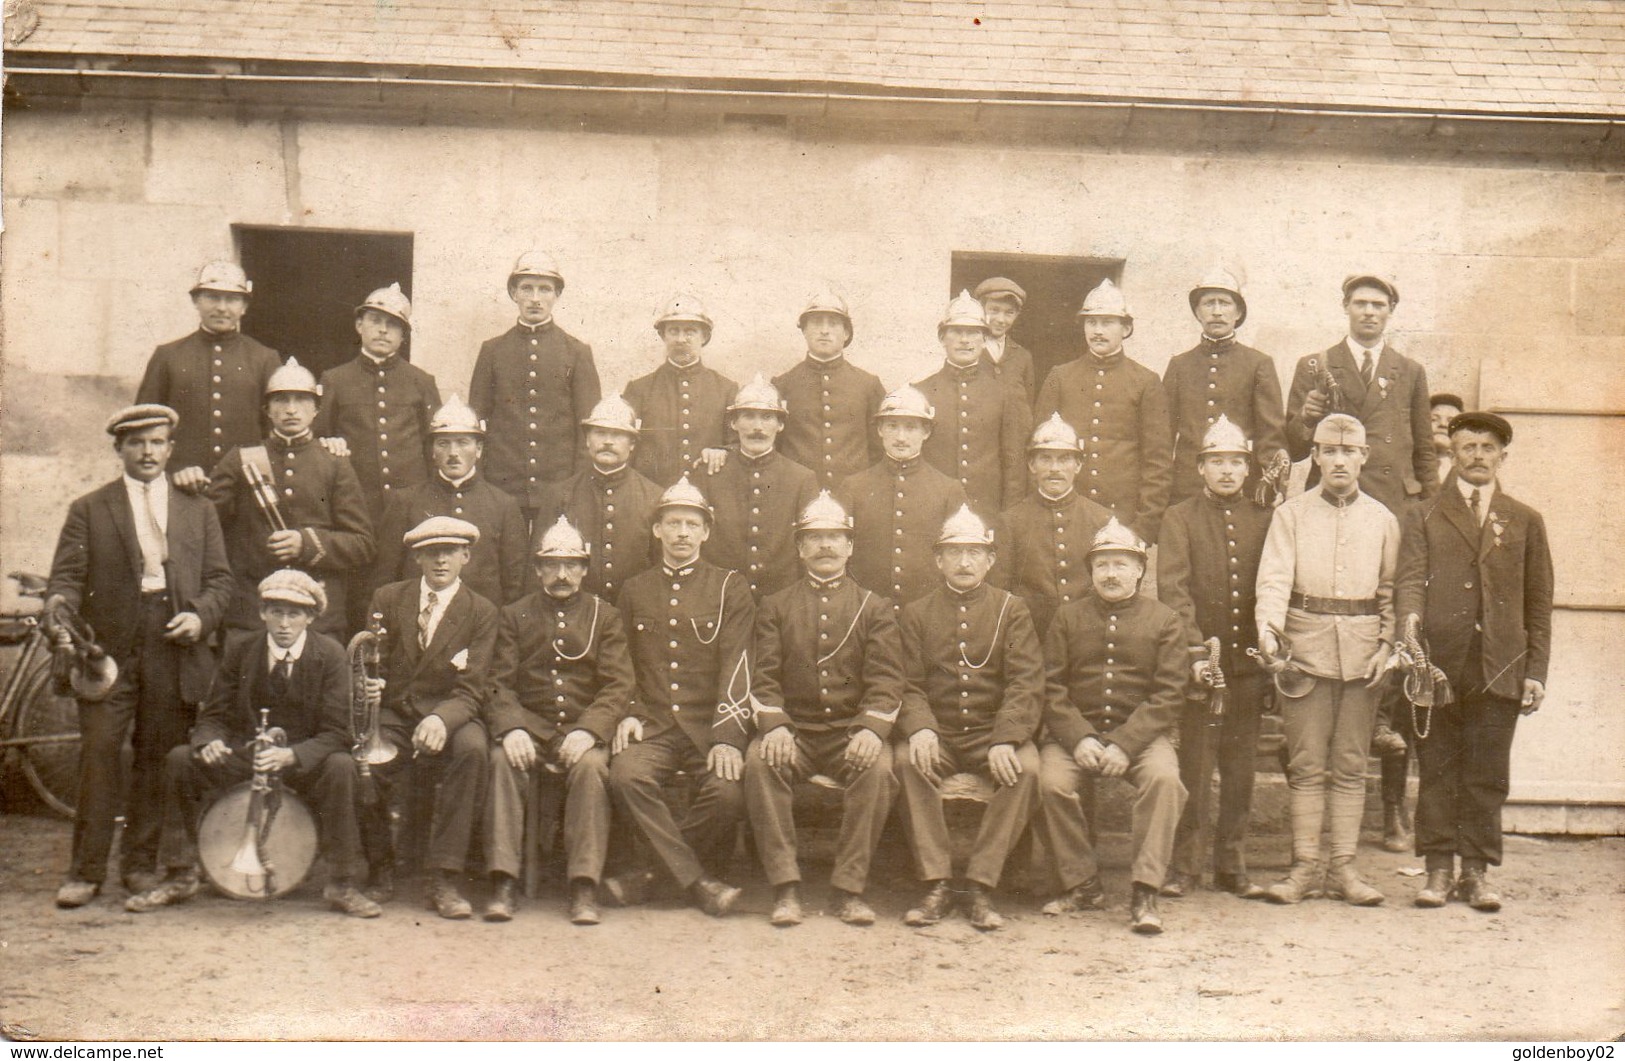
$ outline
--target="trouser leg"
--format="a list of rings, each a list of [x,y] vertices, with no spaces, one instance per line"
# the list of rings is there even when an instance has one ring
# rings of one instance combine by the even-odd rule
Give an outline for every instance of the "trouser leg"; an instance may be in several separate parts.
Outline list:
[[[165,760],[163,779],[163,813],[159,852],[159,865],[170,871],[196,868],[198,863],[197,836],[199,821],[213,795],[252,777],[252,763],[245,756],[233,755],[217,766],[209,766],[194,757],[190,745],[179,745],[171,749]]]
[[[685,841],[711,875],[719,875],[733,854],[738,838],[738,827],[745,814],[743,782],[724,780],[706,767],[706,759],[695,752],[687,762],[687,770],[699,782],[680,827]]]
[[[1419,788],[1415,819],[1415,841],[1417,853],[1429,861],[1431,868],[1448,868],[1458,851],[1458,825],[1462,795],[1462,772],[1466,763],[1465,704],[1458,703],[1436,708],[1431,712],[1428,737],[1418,740]]]
[[[1282,697],[1282,714],[1288,754],[1287,774],[1292,832],[1293,863],[1314,863],[1320,860],[1320,837],[1325,818],[1328,759],[1337,694],[1342,683],[1317,677],[1308,693],[1297,699]]]
[[[1334,703],[1334,718],[1330,746],[1330,790],[1328,812],[1330,823],[1330,856],[1333,863],[1353,859],[1356,853],[1365,800],[1365,773],[1379,696],[1361,680],[1341,682]]]
[[[966,871],[967,879],[991,889],[996,888],[1009,854],[1027,827],[1037,801],[1038,777],[1041,767],[1040,756],[1034,744],[1029,740],[1015,747],[1021,769],[1015,785],[1006,786],[995,782],[995,792],[983,816]]]
[[[357,881],[366,878],[367,866],[362,847],[359,822],[357,793],[358,767],[354,757],[347,751],[331,753],[313,767],[309,775],[298,779],[298,787],[316,806],[321,847],[333,877],[341,881]]]
[[[1260,711],[1265,684],[1262,673],[1231,681],[1231,695],[1222,729],[1218,758],[1220,793],[1214,844],[1214,868],[1221,873],[1246,874],[1245,852],[1255,780]]]
[[[609,789],[609,754],[604,747],[594,747],[587,750],[565,774],[564,842],[569,880],[585,879],[596,883],[601,879],[609,845],[612,811]]]
[[[483,806],[489,779],[488,740],[484,726],[477,720],[462,725],[452,734],[438,757],[441,774],[439,789],[434,802],[427,863],[429,869],[459,872],[464,869],[473,834],[474,824]]]
[[[772,766],[761,757],[760,738],[752,741],[746,753],[743,780],[745,801],[759,858],[766,878],[774,886],[800,881],[796,828],[793,815],[793,785],[805,775],[806,757],[811,753],[797,740],[798,762],[790,766]]]
[[[1136,793],[1131,814],[1132,828],[1132,881],[1159,889],[1166,876],[1175,841],[1175,832],[1187,799],[1186,789],[1180,778],[1180,765],[1177,754],[1167,738],[1159,736],[1132,761],[1128,775]]]
[[[1509,790],[1510,754],[1520,709],[1518,701],[1485,694],[1472,694],[1467,699],[1466,737],[1462,767],[1462,788],[1458,804],[1457,842],[1463,859],[1481,860],[1491,865],[1500,865],[1502,857],[1501,813]]]
[[[501,743],[491,746],[488,754],[490,775],[484,817],[484,829],[487,871],[518,878],[521,873],[526,789],[536,782],[534,771],[542,769],[539,763],[529,772],[517,770],[509,762]]]
[[[1098,864],[1092,842],[1081,789],[1092,785],[1092,780],[1078,767],[1069,750],[1052,743],[1044,746],[1040,757],[1039,780],[1038,823],[1053,861],[1062,889],[1070,889],[1098,876]]]
[[[131,741],[133,754],[128,792],[125,803],[126,825],[120,858],[125,877],[136,871],[150,871],[155,867],[162,824],[163,775],[165,759],[170,749],[186,741],[194,718],[194,706],[183,702],[180,696],[179,653],[165,638],[165,628],[172,612],[166,593],[142,597],[138,671],[138,690]]]
[[[1405,740],[1405,749],[1394,753],[1386,753],[1380,756],[1382,801],[1386,804],[1404,807],[1409,767],[1415,746],[1415,735],[1411,724],[1412,710],[1402,691],[1402,683],[1392,679],[1383,689],[1377,713],[1377,725],[1386,725]]]
[[[1177,824],[1172,865],[1179,872],[1195,877],[1201,874],[1203,867],[1201,836],[1204,822],[1200,819],[1205,809],[1203,795],[1211,789],[1211,777],[1202,777],[1203,742],[1217,739],[1218,735],[1208,730],[1206,703],[1186,700],[1179,721],[1180,744],[1177,754],[1180,779],[1191,796]]]
[[[843,778],[842,819],[831,877],[833,887],[852,893],[861,893],[865,890],[872,862],[896,793],[897,782],[884,751],[865,769],[854,772],[843,763],[849,736],[842,732],[834,734],[820,754],[820,769],[829,776]]]
[[[106,698],[99,702],[78,701],[80,740],[78,790],[69,875],[73,878],[98,883],[104,882],[120,800],[120,758],[125,737],[134,719],[139,692],[139,679],[133,661],[125,661],[125,667]]]
[[[687,888],[703,876],[703,868],[678,827],[666,802],[662,787],[688,757],[676,742],[689,743],[686,735],[677,730],[650,740],[634,743],[611,760],[609,773],[611,794],[645,838],[667,870],[680,886]]]
[[[902,818],[911,846],[919,876],[924,881],[946,880],[952,875],[951,848],[939,782],[934,782],[914,764],[907,741],[894,746],[893,769],[901,791]],[[944,777],[955,772],[956,767],[951,747],[943,740],[938,746],[944,761],[939,767],[939,774]]]

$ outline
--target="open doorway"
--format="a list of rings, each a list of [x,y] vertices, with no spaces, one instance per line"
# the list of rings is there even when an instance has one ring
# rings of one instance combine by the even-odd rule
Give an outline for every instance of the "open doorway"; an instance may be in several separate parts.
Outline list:
[[[413,234],[248,225],[235,225],[234,230],[243,267],[255,285],[245,330],[285,356],[293,355],[316,375],[353,357],[358,349],[353,310],[371,291],[397,281],[409,298],[412,289]],[[410,359],[410,340],[401,355]]]
[[[1120,284],[1124,262],[1119,259],[954,251],[952,256],[949,298],[989,277],[1003,276],[1015,281],[1027,292],[1027,300],[1011,334],[1014,340],[1031,351],[1034,358],[1035,386],[1041,385],[1050,368],[1075,358],[1084,348],[1082,326],[1076,315],[1086,294],[1107,277]]]

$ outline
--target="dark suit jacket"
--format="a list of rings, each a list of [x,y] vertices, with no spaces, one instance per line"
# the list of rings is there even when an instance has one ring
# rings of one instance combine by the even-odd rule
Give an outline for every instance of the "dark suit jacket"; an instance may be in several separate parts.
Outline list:
[[[311,629],[304,648],[290,675],[290,708],[270,714],[270,725],[284,728],[301,773],[315,768],[331,753],[348,751],[352,743],[349,725],[350,678],[346,652],[338,642]],[[228,635],[220,669],[190,737],[194,749],[220,739],[234,750],[243,748],[257,731],[261,707],[271,706],[256,700],[266,687],[269,672],[267,636],[263,631],[237,631]]]
[[[386,683],[382,707],[383,726],[399,744],[410,745],[410,732],[425,715],[440,715],[449,733],[480,717],[498,630],[498,608],[463,584],[450,602],[426,650],[418,646],[417,624],[420,578],[384,585],[374,593],[369,614],[381,612],[386,631],[383,673]]]
[[[117,660],[125,660],[137,647],[142,559],[127,491],[121,477],[71,502],[52,564],[47,596],[60,594],[94,629],[99,643]],[[169,555],[165,568],[173,613],[192,611],[201,619],[204,631],[198,643],[180,650],[180,691],[185,702],[196,703],[205,698],[214,669],[214,659],[205,641],[220,624],[232,597],[234,585],[220,526],[213,506],[204,499],[171,489],[166,537]]]
[[[1413,507],[1404,518],[1395,604],[1399,615],[1422,614],[1432,660],[1449,676],[1458,694],[1481,688],[1496,696],[1519,700],[1525,677],[1545,682],[1550,658],[1553,569],[1543,519],[1535,510],[1496,489],[1482,529],[1477,528],[1452,474],[1432,503]],[[1476,626],[1482,628],[1481,664],[1472,674],[1470,652]]]

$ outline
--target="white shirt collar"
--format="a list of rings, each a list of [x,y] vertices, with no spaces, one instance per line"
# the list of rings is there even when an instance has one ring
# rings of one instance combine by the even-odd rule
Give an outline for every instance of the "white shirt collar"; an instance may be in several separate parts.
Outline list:
[[[267,634],[268,655],[267,660],[268,669],[274,667],[276,663],[285,658],[291,663],[297,662],[301,657],[307,642],[308,634],[308,628],[288,649],[284,650],[277,646],[271,635]]]
[[[138,497],[146,493],[150,486],[151,495],[155,503],[161,504],[167,501],[169,485],[166,475],[161,474],[149,483],[144,483],[125,473],[122,477],[126,487],[133,497]]]
[[[984,348],[990,359],[996,364],[1001,363],[1007,351],[1006,338],[995,338],[988,334],[984,341]]]
[[[443,610],[455,596],[461,587],[460,577],[443,590],[432,591],[436,594],[436,610]],[[419,607],[420,611],[427,604],[428,594],[431,590],[426,580],[420,577],[420,586]]]
[[[1374,362],[1379,359],[1386,345],[1385,337],[1378,340],[1375,346],[1366,347],[1351,336],[1346,336],[1345,341],[1346,347],[1357,363],[1361,362],[1364,354],[1369,350]]]
[[[1464,501],[1468,503],[1469,512],[1471,512],[1471,496],[1475,490],[1480,495],[1480,503],[1478,518],[1481,525],[1489,510],[1490,504],[1496,490],[1496,484],[1494,480],[1483,486],[1477,486],[1458,475],[1456,480],[1458,488]]]

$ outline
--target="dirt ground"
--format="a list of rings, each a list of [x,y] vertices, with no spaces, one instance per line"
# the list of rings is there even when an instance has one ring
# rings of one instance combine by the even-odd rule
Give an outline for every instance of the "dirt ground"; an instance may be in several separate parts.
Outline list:
[[[44,1039],[962,1039],[1239,1040],[1613,1039],[1625,1031],[1625,840],[1508,839],[1507,864],[1494,878],[1508,903],[1499,915],[1482,915],[1457,904],[1433,912],[1411,908],[1416,859],[1365,847],[1366,875],[1389,894],[1387,906],[1363,910],[1319,900],[1283,909],[1211,892],[1163,902],[1167,932],[1151,939],[1127,931],[1126,841],[1106,838],[1108,910],[1056,919],[1042,916],[1020,873],[1001,902],[1008,928],[984,936],[958,916],[928,930],[909,930],[898,921],[914,890],[903,863],[889,858],[870,893],[882,922],[862,930],[814,913],[826,899],[825,866],[807,866],[809,922],[787,931],[766,924],[771,891],[745,866],[735,876],[749,883],[742,911],[720,922],[672,902],[630,910],[609,910],[598,928],[575,928],[563,921],[561,889],[552,885],[507,925],[440,921],[406,893],[371,922],[325,911],[313,882],[274,904],[248,904],[205,893],[184,908],[127,915],[117,885],[83,911],[56,911],[50,903],[69,849],[70,825],[56,818],[0,814],[0,1023],[21,1025]],[[1256,843],[1255,877],[1273,877],[1287,860],[1282,837]]]

